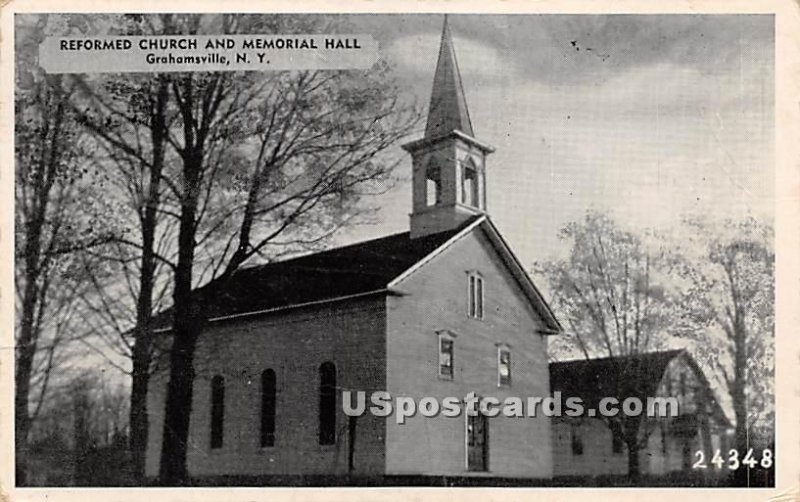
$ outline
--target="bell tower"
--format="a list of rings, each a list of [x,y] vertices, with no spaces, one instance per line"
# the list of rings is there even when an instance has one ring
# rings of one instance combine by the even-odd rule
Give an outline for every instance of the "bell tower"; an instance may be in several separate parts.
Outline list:
[[[445,16],[437,65],[434,78],[424,138],[402,146],[412,157],[413,210],[410,216],[410,231],[413,238],[453,229],[472,216],[486,213],[485,167],[486,156],[494,151],[492,147],[475,139],[447,20]]]

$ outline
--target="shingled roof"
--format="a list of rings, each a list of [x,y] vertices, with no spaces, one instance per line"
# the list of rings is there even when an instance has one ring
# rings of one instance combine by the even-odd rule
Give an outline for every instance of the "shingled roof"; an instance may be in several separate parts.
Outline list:
[[[455,131],[459,131],[469,136],[474,135],[459,70],[446,16],[441,37],[440,51],[435,73],[425,133],[425,138],[437,138]]]
[[[667,350],[625,356],[555,362],[550,364],[550,379],[552,391],[559,391],[562,395],[581,397],[584,401],[593,403],[601,397],[609,397],[624,398],[630,396],[653,396],[669,363],[676,357],[684,352],[683,350]]]
[[[213,294],[208,304],[209,319],[259,312],[385,290],[390,282],[479,218],[475,216],[455,229],[412,239],[409,232],[401,233],[282,261],[240,269],[223,285],[212,282],[196,291],[199,294]],[[171,310],[167,309],[155,318],[154,327],[161,330],[169,328],[171,321]]]
[[[575,360],[551,363],[549,367],[551,392],[560,392],[563,397],[581,397],[585,406],[597,408],[600,398],[607,397],[615,397],[621,401],[628,397],[638,397],[642,399],[656,396],[657,389],[669,364],[678,357],[683,357],[712,396],[712,406],[716,417],[723,423],[730,425],[730,421],[716,399],[705,375],[694,359],[683,349],[657,351],[625,356]]]

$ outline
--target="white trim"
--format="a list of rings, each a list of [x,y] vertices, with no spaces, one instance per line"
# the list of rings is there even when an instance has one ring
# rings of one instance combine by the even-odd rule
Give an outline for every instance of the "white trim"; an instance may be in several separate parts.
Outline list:
[[[485,215],[482,215],[473,222],[431,252],[395,278],[387,285],[387,289],[393,288],[405,279],[434,258],[455,242],[473,230],[477,226],[487,219]]]
[[[467,317],[471,317],[471,300],[473,292],[472,291],[472,287],[471,280],[473,276],[471,271],[466,271],[466,284],[467,288],[466,303],[466,311]]]
[[[485,282],[483,277],[480,273],[476,273],[476,287],[479,291],[480,294],[476,296],[476,314],[475,318],[482,320],[485,318]],[[477,303],[478,299],[480,303]]]
[[[488,144],[480,141],[458,130],[453,130],[451,132],[431,138],[424,137],[401,145],[401,148],[410,153],[419,150],[433,146],[442,141],[454,137],[460,139],[468,144],[476,147],[481,150],[486,154],[494,153],[495,148]]]
[[[538,334],[548,335],[549,334],[562,334],[564,330],[553,311],[524,268],[518,258],[505,240],[490,219],[486,218],[490,231],[487,233],[502,247],[502,251],[509,257],[510,265],[516,270],[516,274],[521,283],[523,290],[527,288],[532,292],[537,302],[530,302],[540,304],[543,308],[545,315],[558,327],[554,330],[537,330]],[[547,323],[547,319],[543,319]]]
[[[276,312],[293,309],[336,302],[384,293],[394,293],[386,289],[378,289],[365,292],[325,299],[288,305],[266,309],[255,311],[245,312],[216,317],[207,319],[207,323],[252,316]],[[172,327],[162,328],[153,330],[153,333],[162,333],[172,331]]]

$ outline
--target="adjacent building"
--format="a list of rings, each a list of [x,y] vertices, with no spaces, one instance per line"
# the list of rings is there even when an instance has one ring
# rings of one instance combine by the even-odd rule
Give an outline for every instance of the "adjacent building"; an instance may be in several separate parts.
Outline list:
[[[651,401],[655,398],[674,397],[677,404],[677,416],[646,417],[640,422],[638,463],[641,474],[661,475],[676,471],[690,470],[698,459],[697,452],[702,451],[705,459],[710,459],[716,449],[727,455],[726,438],[731,425],[717,401],[702,371],[688,353],[682,350],[668,350],[612,358],[584,359],[550,364],[550,381],[553,392],[581,398],[586,406],[599,410],[599,399],[606,397],[615,398],[620,405],[627,397],[636,397],[647,409],[649,400],[656,406],[665,406],[665,401]],[[555,476],[627,475],[629,471],[628,448],[618,420],[597,416],[570,417],[564,414],[552,421]]]

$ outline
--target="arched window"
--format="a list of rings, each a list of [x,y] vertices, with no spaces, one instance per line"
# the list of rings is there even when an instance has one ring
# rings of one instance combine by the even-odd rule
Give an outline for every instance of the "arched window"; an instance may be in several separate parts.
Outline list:
[[[275,372],[271,369],[265,369],[261,375],[261,428],[260,443],[261,447],[269,447],[274,446],[275,440],[276,393],[276,383]]]
[[[335,365],[331,362],[324,362],[319,369],[320,384],[319,393],[319,445],[330,445],[335,444],[336,416],[336,370]]]
[[[426,206],[433,206],[442,203],[442,191],[441,172],[438,166],[431,164],[426,169]]]
[[[211,379],[211,416],[210,439],[210,447],[213,449],[221,448],[223,444],[224,401],[224,377],[217,375]]]
[[[478,180],[478,173],[475,165],[470,159],[462,165],[462,202],[463,204],[475,207],[480,207],[479,199]]]

